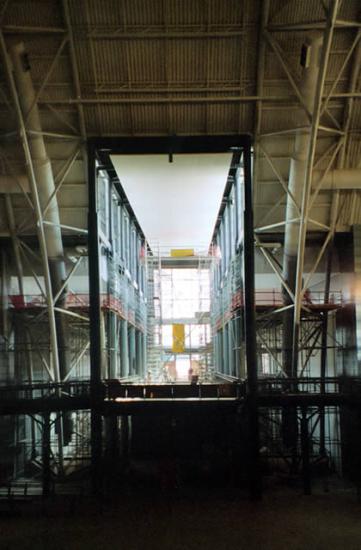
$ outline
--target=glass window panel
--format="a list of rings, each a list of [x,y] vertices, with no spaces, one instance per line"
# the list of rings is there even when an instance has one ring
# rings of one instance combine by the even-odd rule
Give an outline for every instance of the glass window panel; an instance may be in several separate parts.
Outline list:
[[[109,187],[108,178],[104,176],[100,173],[98,177],[98,182],[97,186],[98,198],[99,226],[101,231],[105,237],[109,238]]]
[[[130,266],[129,245],[129,216],[126,214],[124,214],[124,232],[125,236],[124,241],[125,248],[124,253],[124,257],[126,266],[129,270]]]

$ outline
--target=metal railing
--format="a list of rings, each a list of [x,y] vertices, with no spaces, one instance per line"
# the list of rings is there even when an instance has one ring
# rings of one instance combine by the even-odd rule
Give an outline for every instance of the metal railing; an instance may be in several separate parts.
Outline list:
[[[152,384],[140,383],[136,380],[122,379],[102,380],[102,397],[106,400],[127,399],[147,399],[204,398],[239,398],[245,396],[247,392],[247,381],[228,379],[221,383],[187,384],[178,383]],[[322,380],[320,377],[298,378],[267,377],[258,379],[258,395],[301,394],[318,395],[322,393],[326,394],[361,395],[361,378],[351,377],[328,377]],[[88,380],[61,383],[41,383],[5,385],[0,385],[0,404],[12,401],[61,398],[91,398],[91,386]]]

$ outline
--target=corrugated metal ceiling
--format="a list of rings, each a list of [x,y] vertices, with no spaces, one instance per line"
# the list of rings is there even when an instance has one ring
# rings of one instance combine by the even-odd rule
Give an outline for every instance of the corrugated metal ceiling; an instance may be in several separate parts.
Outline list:
[[[13,0],[9,2],[2,0],[0,4],[0,21],[8,48],[14,41],[23,40],[27,47],[36,90],[41,86],[67,30],[64,14],[68,5],[75,46],[75,56],[79,74],[81,98],[94,101],[83,106],[87,136],[100,135],[214,134],[248,132],[253,134],[257,119],[261,135],[298,126],[299,110],[292,88],[278,59],[268,43],[266,48],[262,95],[276,97],[277,101],[264,101],[257,110],[255,100],[241,102],[233,98],[257,95],[257,69],[259,58],[260,19],[264,3],[260,0],[108,0],[101,2],[97,0]],[[39,98],[43,126],[46,131],[75,133],[79,127],[77,105],[67,101],[77,99],[69,46],[66,44]],[[300,74],[300,49],[309,31],[275,31],[275,25],[310,23],[324,20],[325,12],[320,0],[296,1],[270,0],[269,28],[280,47],[287,65],[297,81]],[[326,95],[339,74],[360,26],[360,0],[348,0],[341,3],[338,19],[350,22],[350,26],[335,29],[325,87]],[[346,164],[351,167],[360,166],[361,109],[359,97],[354,104],[347,144]],[[15,119],[5,100],[9,95],[4,76],[1,72],[0,123],[4,132],[14,130]],[[331,116],[325,114],[323,124],[343,124],[347,102],[346,98],[335,98],[328,103]],[[286,139],[280,137],[264,138],[264,148],[278,150],[278,156],[289,156],[293,135]],[[335,88],[334,94],[349,91],[352,57]],[[323,139],[328,143],[330,136],[320,134],[318,150],[324,150]],[[268,193],[259,192],[259,200],[269,200]],[[14,166],[23,153],[13,153]]]

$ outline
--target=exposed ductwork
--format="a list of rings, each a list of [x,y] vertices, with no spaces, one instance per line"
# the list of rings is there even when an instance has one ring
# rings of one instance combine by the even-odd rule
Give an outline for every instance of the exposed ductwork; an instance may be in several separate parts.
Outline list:
[[[54,180],[50,161],[47,154],[42,133],[42,129],[39,112],[36,102],[36,97],[30,73],[30,67],[24,44],[19,42],[11,48],[10,53],[17,90],[20,104],[27,129],[29,147],[32,159],[41,209],[44,214],[44,219],[47,223],[44,228],[53,295],[55,296],[61,289],[66,278],[66,271],[61,234],[59,211],[55,190]],[[66,348],[65,325],[62,318],[62,314],[57,313],[56,317],[59,357],[60,378],[65,377],[69,366],[66,357]],[[65,298],[65,289],[57,303],[61,305]],[[19,186],[14,178],[11,179],[18,190]],[[25,180],[21,177],[19,182],[25,184]],[[25,186],[29,187],[28,181]]]
[[[55,187],[51,164],[46,152],[38,108],[36,104],[36,98],[30,73],[30,68],[25,48],[23,43],[19,43],[10,50],[16,84],[22,109],[27,125],[29,145],[33,160],[35,175],[37,180],[39,197],[43,212],[47,207],[46,220],[52,224],[45,227],[45,231],[49,262],[52,277],[53,289],[55,293],[59,290],[66,277],[63,248],[61,234],[59,212],[57,200],[55,193]]]

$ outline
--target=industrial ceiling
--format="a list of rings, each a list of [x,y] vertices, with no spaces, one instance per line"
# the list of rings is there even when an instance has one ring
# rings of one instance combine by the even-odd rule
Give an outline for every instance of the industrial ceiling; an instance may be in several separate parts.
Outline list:
[[[303,46],[317,34],[323,37],[325,46],[321,61],[321,74],[317,94],[318,113],[309,113],[307,123],[313,136],[313,165],[320,177],[327,176],[312,204],[309,229],[326,233],[331,229],[331,205],[338,210],[334,223],[336,231],[348,231],[353,224],[361,223],[360,192],[356,169],[361,168],[360,48],[361,26],[359,0],[293,0],[168,0],[106,0],[0,0],[0,12],[2,65],[0,79],[0,230],[3,237],[11,234],[6,201],[10,196],[17,234],[33,233],[35,227],[28,215],[28,205],[17,181],[27,185],[23,138],[16,109],[16,93],[11,86],[11,65],[8,54],[17,42],[24,42],[41,119],[42,130],[56,183],[63,234],[70,232],[65,226],[86,228],[87,200],[84,165],[84,142],[91,136],[189,135],[247,133],[254,136],[255,215],[256,225],[279,231],[284,226],[288,179],[296,132],[305,125],[305,108],[300,94]],[[337,190],[335,170],[352,169],[353,182],[347,189]]]

